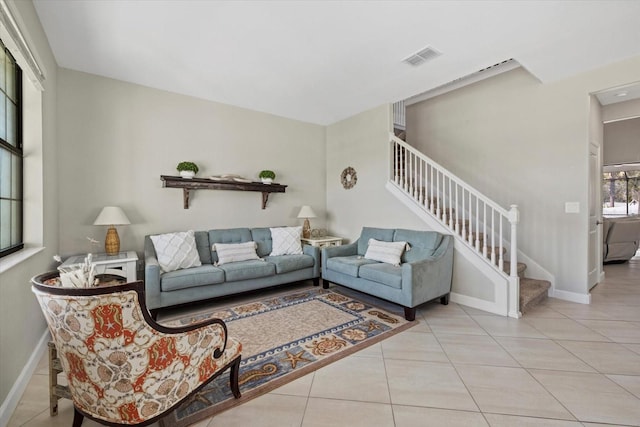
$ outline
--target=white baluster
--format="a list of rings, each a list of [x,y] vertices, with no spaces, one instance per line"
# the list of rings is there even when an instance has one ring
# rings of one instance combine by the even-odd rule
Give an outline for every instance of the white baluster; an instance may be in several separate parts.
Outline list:
[[[458,192],[459,186],[457,182],[455,182],[455,230],[456,234],[460,234],[459,212],[460,207],[459,205]]]
[[[397,142],[393,141],[393,162],[394,178],[394,182],[398,185],[399,185],[398,164],[398,146]]]
[[[496,266],[495,255],[496,257],[496,252],[495,237],[496,233],[494,224],[495,212],[493,208],[491,208],[491,236],[492,240],[491,245],[491,263]]]
[[[483,202],[483,231],[484,235],[483,244],[483,256],[487,258],[487,229],[486,202]]]
[[[454,202],[452,191],[452,181],[450,177],[449,178],[449,224],[448,224],[451,229],[454,229],[453,208],[453,200]]]
[[[480,248],[479,233],[480,229],[479,220],[480,215],[479,206],[479,198],[480,197],[476,196],[476,234],[475,247],[478,252],[480,252]]]
[[[466,217],[465,196],[465,191],[463,187],[462,192],[462,198],[461,196],[462,202],[462,231],[461,236],[464,241],[466,241],[466,238],[467,228],[465,224]]]
[[[469,194],[469,215],[468,224],[469,228],[468,232],[469,244],[473,245],[474,244],[473,237],[473,217],[472,212],[473,214],[472,201],[472,196],[470,191]]]
[[[517,205],[511,205],[511,208],[509,212],[509,219],[511,226],[510,259],[510,277],[516,277],[517,275],[517,225],[519,221],[519,213]]]
[[[499,234],[500,232],[499,239],[499,262],[498,266],[501,272],[502,271],[503,271],[504,266],[503,245],[503,219],[501,214],[499,221]]]
[[[436,217],[441,220],[440,213],[440,198],[441,200],[440,193],[440,173],[437,169],[436,172],[436,194],[435,192],[436,200]]]

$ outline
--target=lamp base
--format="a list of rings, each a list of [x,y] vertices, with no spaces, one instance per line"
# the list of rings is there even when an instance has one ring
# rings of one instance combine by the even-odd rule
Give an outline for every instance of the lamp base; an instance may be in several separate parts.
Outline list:
[[[117,255],[120,250],[120,242],[118,234],[116,229],[113,226],[108,229],[105,239],[105,251],[107,255]]]
[[[310,238],[311,233],[311,229],[309,220],[307,219],[305,219],[303,225],[302,232],[303,238]]]

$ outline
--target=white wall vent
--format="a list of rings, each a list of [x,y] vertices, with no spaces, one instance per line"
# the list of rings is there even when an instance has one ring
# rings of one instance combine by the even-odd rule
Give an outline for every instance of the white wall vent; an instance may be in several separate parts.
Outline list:
[[[402,61],[413,66],[418,66],[441,55],[442,53],[429,46],[411,55]]]

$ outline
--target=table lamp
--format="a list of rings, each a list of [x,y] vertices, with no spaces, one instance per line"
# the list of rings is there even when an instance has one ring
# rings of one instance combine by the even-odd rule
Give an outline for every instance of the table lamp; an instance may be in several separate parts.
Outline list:
[[[94,222],[94,225],[108,225],[109,227],[105,239],[105,252],[109,255],[115,255],[119,253],[120,249],[120,241],[115,225],[129,225],[130,222],[121,207],[108,206],[104,207]]]
[[[314,218],[317,216],[309,205],[303,205],[297,217],[305,219],[302,230],[303,234],[303,238],[309,238],[311,229],[310,225],[309,218]]]

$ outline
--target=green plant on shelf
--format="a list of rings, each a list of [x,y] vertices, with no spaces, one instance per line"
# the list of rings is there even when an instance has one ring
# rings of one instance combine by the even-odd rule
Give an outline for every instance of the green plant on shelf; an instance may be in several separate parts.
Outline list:
[[[195,163],[187,161],[183,161],[178,164],[176,169],[179,171],[191,171],[195,173],[198,173],[199,169],[197,165]]]
[[[276,175],[273,171],[269,170],[261,170],[259,174],[259,178],[264,179],[275,179]]]

